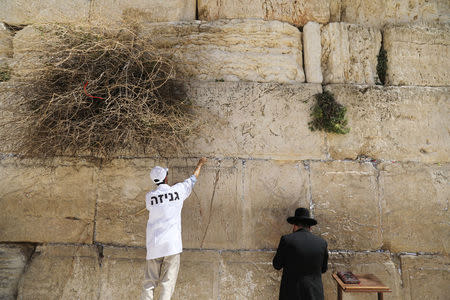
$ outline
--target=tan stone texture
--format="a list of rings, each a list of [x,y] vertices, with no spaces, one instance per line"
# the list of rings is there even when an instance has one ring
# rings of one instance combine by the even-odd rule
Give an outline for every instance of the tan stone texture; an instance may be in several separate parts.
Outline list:
[[[242,0],[198,0],[199,16],[200,20],[235,19],[255,18],[267,20],[277,20],[287,22],[301,27],[309,21],[314,21],[320,23],[327,23],[330,17],[329,0],[310,0],[302,1],[280,0]]]
[[[94,222],[96,195],[96,173],[90,165],[80,160],[76,161],[64,160],[44,161],[42,162],[3,157],[0,162],[0,241],[88,243],[92,242]]]
[[[424,299],[443,300],[447,299],[450,294],[450,285],[448,284],[450,281],[450,261],[448,256],[428,255],[421,255],[417,256],[413,255],[401,255],[402,281],[404,285],[404,300],[419,300]]]
[[[1,0],[0,3],[0,22],[4,22],[11,25],[22,25],[36,23],[47,23],[58,22],[62,23],[73,22],[80,22],[87,21],[89,16],[90,2],[89,0],[67,0],[63,1],[47,0]]]
[[[309,176],[307,168],[302,162],[290,161],[258,161],[250,160],[245,162],[244,171],[244,186],[243,209],[246,221],[244,226],[245,234],[243,238],[246,249],[272,249],[277,248],[281,236],[292,231],[292,225],[286,222],[287,217],[292,216],[298,207],[309,207]]]
[[[190,197],[184,202],[182,213],[182,226],[183,248],[228,249],[239,249],[244,247],[246,241],[241,237],[245,224],[242,199],[242,161],[236,160],[216,160],[210,159],[202,168],[199,178]],[[171,184],[182,181],[191,176],[198,161],[193,159],[179,159],[170,161],[169,170],[169,175],[172,174],[172,179],[168,181]]]
[[[314,208],[314,214],[319,224],[314,228],[328,243],[329,249],[365,250],[375,250],[381,248],[382,242],[380,219],[380,213],[377,184],[377,176],[375,168],[369,163],[362,163],[346,161],[333,161],[329,162],[311,162],[311,195]]]
[[[323,26],[321,30],[322,58],[322,70],[324,83],[346,83],[369,84],[374,84],[376,75],[377,58],[381,44],[381,34],[379,30],[374,28],[359,25],[344,23],[330,23]]]
[[[7,28],[4,23],[0,23],[0,64],[2,61],[2,59],[7,58],[11,58],[13,55],[13,46],[12,42],[13,36],[11,32]]]
[[[329,259],[329,269],[322,277],[324,286],[325,296],[327,300],[337,299],[336,281],[332,277],[333,272],[350,270],[355,274],[373,274],[379,278],[383,283],[389,287],[392,291],[391,293],[384,293],[384,299],[389,300],[403,299],[402,296],[402,282],[398,268],[388,253],[378,253],[368,252],[364,253],[342,252],[331,252]],[[343,293],[343,300],[367,300],[376,299],[376,293]]]
[[[384,248],[394,252],[427,252],[448,254],[450,247],[450,232],[448,206],[448,196],[450,192],[448,181],[450,164],[438,164],[430,165],[410,162],[412,163],[383,163],[380,167],[380,194],[383,213],[382,217],[383,237]]]
[[[175,1],[159,0],[96,0],[92,1],[90,15],[91,21],[104,23],[115,22],[124,20],[159,22],[178,21],[186,21],[195,19],[196,11],[196,0],[177,0]]]
[[[402,0],[373,0],[369,1],[363,0],[331,0],[330,7],[330,20],[368,25],[370,26],[381,27],[387,24],[393,24],[429,21],[436,21],[445,22],[449,21],[450,11],[450,3],[446,0],[435,0],[431,1],[413,0],[406,1]]]
[[[277,271],[273,268],[272,263],[274,252],[222,252],[221,268],[220,289],[220,299],[228,300],[231,299],[252,299],[257,300],[274,299],[278,298],[280,280],[281,276],[281,271]]]
[[[43,299],[47,300],[54,299],[97,299],[99,268],[97,249],[93,246],[39,246],[33,256],[32,260],[20,282],[18,299]]]
[[[405,25],[389,26],[383,30],[384,44],[384,48],[387,52],[387,84],[392,85],[435,86],[446,86],[450,85],[450,23],[444,23],[427,26],[421,25]]]
[[[323,79],[321,68],[321,58],[322,50],[321,45],[320,24],[313,22],[308,22],[303,28],[303,47],[306,81],[310,83],[322,83]]]
[[[145,207],[145,194],[156,188],[150,179],[149,174],[151,169],[156,165],[167,165],[167,161],[164,160],[156,161],[152,159],[117,159],[104,166],[99,170],[98,185],[98,199],[96,221],[95,241],[108,244],[141,246],[145,246],[145,234],[148,217],[148,211],[137,215],[135,214]]]
[[[188,90],[188,97],[195,100],[195,104],[199,107],[198,113],[199,117],[205,119],[205,124],[196,137],[187,142],[188,147],[191,151],[190,155],[197,156],[256,158],[289,160],[310,159],[324,159],[326,152],[323,133],[311,132],[308,127],[310,109],[314,101],[314,95],[322,91],[320,84],[306,84],[286,85],[243,82],[219,82],[215,83],[203,82],[192,82]]]
[[[333,93],[337,101],[347,107],[348,126],[351,131],[345,135],[328,134],[327,138],[329,146],[329,153],[333,159],[344,159],[348,158],[355,159],[359,156],[364,156],[378,159],[402,161],[445,162],[449,161],[449,124],[448,120],[449,110],[449,98],[450,90],[446,87],[438,88],[416,87],[393,87],[334,85],[330,85],[325,88]]]
[[[30,256],[32,251],[32,247],[27,246],[23,245],[11,244],[0,244],[0,299],[7,300],[11,300],[16,299],[19,280],[23,272],[27,262]]]
[[[241,80],[250,81],[291,83],[296,82],[304,82],[304,75],[302,67],[302,51],[301,34],[299,30],[291,25],[277,21],[249,20],[234,19],[209,22],[194,21],[190,22],[162,23],[146,23],[142,25],[142,35],[151,40],[154,46],[164,52],[171,52],[179,70],[178,76],[211,81],[237,81]]]

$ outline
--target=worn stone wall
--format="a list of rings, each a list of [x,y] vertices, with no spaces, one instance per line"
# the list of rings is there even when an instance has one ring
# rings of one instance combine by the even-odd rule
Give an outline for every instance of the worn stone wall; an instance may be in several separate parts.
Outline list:
[[[179,65],[186,92],[195,105],[195,113],[206,125],[185,142],[189,150],[171,159],[131,152],[106,163],[91,157],[61,157],[44,160],[22,158],[0,142],[0,299],[136,299],[140,296],[145,260],[145,242],[146,214],[135,215],[144,205],[145,193],[154,188],[147,175],[154,165],[168,166],[170,183],[182,180],[191,174],[199,157],[207,156],[209,160],[182,212],[184,250],[174,299],[277,299],[281,272],[272,269],[271,261],[281,236],[292,230],[286,220],[298,206],[308,207],[319,222],[312,230],[327,240],[330,252],[329,271],[323,275],[326,300],[336,299],[336,285],[330,274],[342,270],[375,274],[393,290],[384,299],[447,299],[450,293],[449,224],[449,125],[450,65],[449,2],[444,0],[416,1],[384,0],[230,1],[203,0],[193,1],[105,1],[34,1],[0,0],[0,65],[6,65],[17,75],[31,67],[23,62],[33,56],[33,45],[41,40],[32,27],[41,22],[83,22],[117,24],[132,19],[138,22],[142,36],[151,40],[160,50],[172,52]],[[308,129],[315,94],[328,90],[346,107],[350,132],[342,136]],[[0,118],[7,119],[7,87],[14,82],[14,77],[8,82],[0,82]],[[377,69],[379,49],[387,51],[386,85],[381,85]],[[373,299],[374,295],[345,295],[344,299]]]

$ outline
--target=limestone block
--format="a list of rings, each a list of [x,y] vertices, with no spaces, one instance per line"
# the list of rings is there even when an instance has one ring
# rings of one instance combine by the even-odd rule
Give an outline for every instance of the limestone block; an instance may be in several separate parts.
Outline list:
[[[272,0],[268,1],[262,0],[246,0],[242,1],[230,0],[198,0],[199,16],[200,20],[235,19],[255,18],[259,19],[284,21],[301,27],[309,21],[314,21],[320,23],[327,23],[330,17],[329,4],[329,0],[320,0],[316,1],[312,0],[302,1],[278,0]]]
[[[36,26],[30,25],[19,31],[14,35],[13,42],[13,50],[14,48],[13,59],[11,65],[13,69],[13,73],[19,76],[25,76],[43,66],[42,65],[41,53],[40,50],[42,46],[42,42],[44,35]]]
[[[58,22],[62,23],[73,22],[80,22],[87,21],[89,16],[90,0],[67,0],[63,1],[47,0],[2,0],[1,3],[0,18],[0,22],[4,22],[11,25],[20,25],[36,23],[47,23]]]
[[[321,53],[322,49],[321,45],[320,26],[317,22],[308,22],[303,28],[303,35],[302,33],[303,40],[305,73],[306,77],[306,81],[310,83],[322,83],[323,79],[321,68]]]
[[[304,75],[302,67],[302,51],[301,34],[299,30],[291,25],[277,21],[249,20],[234,19],[209,22],[194,21],[190,22],[164,23],[147,23],[142,25],[142,35],[151,40],[154,46],[164,53],[171,52],[178,69],[178,76],[210,81],[237,81],[241,80],[250,81],[291,83],[296,82],[304,82]]]
[[[437,0],[429,1],[413,0],[409,1],[397,0],[374,0],[370,1],[360,0],[331,0],[330,7],[330,21],[337,21],[369,25],[370,26],[381,27],[387,24],[409,23],[419,21],[437,21],[444,22],[449,21],[450,9],[450,3],[446,0]]]
[[[243,179],[244,181],[244,187],[243,208],[245,216],[244,237],[246,249],[272,249],[277,248],[281,236],[292,231],[292,226],[286,220],[288,216],[293,216],[296,208],[301,207],[309,207],[309,173],[305,166],[301,162],[291,161],[260,161],[250,160],[245,162]]]
[[[448,183],[450,164],[442,164],[427,165],[420,163],[382,163],[380,167],[380,186],[383,216],[382,220],[384,248],[394,252],[427,252],[448,254],[450,247],[450,232],[448,207],[448,197],[450,190]]]
[[[450,282],[450,261],[448,256],[428,255],[421,255],[417,256],[413,255],[400,255],[402,274],[402,280],[404,284],[405,295],[404,299],[407,300],[432,299],[441,300],[447,299],[450,294],[450,285],[447,283]]]
[[[321,276],[324,284],[325,299],[337,299],[336,281],[332,277],[332,273],[339,271],[345,271],[349,270],[356,274],[373,274],[378,277],[381,281],[392,290],[392,293],[383,293],[384,299],[390,300],[402,299],[402,282],[398,268],[391,259],[389,253],[380,253],[362,252],[358,253],[346,252],[331,252],[329,259],[329,267],[327,272]],[[343,300],[367,300],[376,299],[376,294],[370,293],[343,293]]]
[[[330,162],[311,162],[311,192],[314,209],[314,214],[318,222],[317,226],[313,227],[328,243],[329,249],[368,250],[380,249],[382,243],[376,169],[369,163],[361,163],[346,161],[332,161]]]
[[[199,156],[256,158],[290,160],[305,159],[325,159],[324,134],[310,131],[308,127],[310,108],[314,100],[313,95],[322,92],[320,84],[281,85],[262,83],[236,82],[219,82],[215,83],[201,82],[193,82],[188,89],[188,97],[195,100],[195,105],[199,107],[198,116],[205,120],[205,125],[201,129],[196,137],[190,139],[186,144],[191,151],[191,155]]]
[[[196,10],[196,0],[178,0],[174,1],[158,0],[97,0],[92,2],[91,11],[90,10],[91,21],[105,23],[121,21],[122,19],[136,21],[164,22],[173,21],[182,21],[195,20]]]
[[[99,170],[97,211],[95,240],[102,243],[122,245],[145,246],[145,235],[148,216],[148,211],[137,215],[135,214],[145,207],[145,197],[146,193],[156,188],[149,176],[150,171],[154,166],[159,165],[163,166],[167,165],[167,161],[163,160],[141,159],[117,159]]]
[[[183,248],[229,249],[239,249],[244,247],[245,241],[242,237],[242,233],[244,226],[244,216],[242,200],[242,162],[238,160],[216,160],[210,159],[202,168],[200,175],[189,198],[184,203],[182,213],[182,226]],[[169,183],[173,184],[184,180],[192,175],[198,160],[188,159],[170,160],[169,173],[173,176]]]
[[[27,269],[20,282],[18,299],[97,299],[99,270],[99,264],[97,250],[95,246],[79,246],[38,246]]]
[[[100,272],[99,281],[100,295],[98,299],[102,300],[125,299],[140,299],[144,277],[146,251],[144,248],[127,248],[105,247],[103,249],[103,257]]]
[[[350,130],[349,134],[343,135],[328,134],[328,138],[330,155],[335,159],[357,158],[359,155],[378,159],[402,161],[447,162],[449,158],[449,124],[448,120],[449,110],[449,98],[450,90],[446,87],[439,88],[405,87],[390,87],[335,85],[330,85],[325,88],[332,92],[338,102],[346,106]]]
[[[22,274],[28,260],[31,255],[33,248],[24,245],[6,244],[0,244],[0,299],[7,300],[11,300],[16,299],[17,295],[17,290],[20,277]]]
[[[272,265],[272,260],[275,253],[271,251],[269,252],[222,252],[221,259],[220,298],[225,300],[234,299],[253,299],[257,300],[270,299],[278,299],[279,288],[281,277],[281,272],[274,269]]]
[[[65,160],[41,161],[23,160],[3,157],[0,161],[0,241],[40,242],[92,243],[96,196],[96,174],[91,165],[80,160],[76,161]]]
[[[450,23],[443,23],[431,26],[415,25],[404,25],[390,26],[384,29],[383,34],[384,40],[384,48],[387,52],[387,84],[394,85],[435,86],[450,86]]]
[[[381,35],[380,31],[374,28],[359,25],[344,23],[330,23],[322,27],[321,32],[322,56],[321,64],[324,79],[324,83],[346,83],[375,84],[377,58],[381,44]]]
[[[5,58],[11,58],[13,54],[13,46],[12,41],[13,37],[12,33],[8,30],[4,23],[0,22],[0,62]]]

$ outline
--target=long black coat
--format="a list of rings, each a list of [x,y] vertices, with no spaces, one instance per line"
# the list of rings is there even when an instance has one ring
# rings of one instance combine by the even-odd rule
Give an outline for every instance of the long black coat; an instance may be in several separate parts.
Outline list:
[[[313,234],[305,229],[300,229],[290,234],[282,236],[275,256],[273,260],[273,265],[275,269],[279,270],[283,268],[279,297],[280,300],[324,300],[323,286],[321,276],[327,269],[328,257],[327,242],[323,239]]]

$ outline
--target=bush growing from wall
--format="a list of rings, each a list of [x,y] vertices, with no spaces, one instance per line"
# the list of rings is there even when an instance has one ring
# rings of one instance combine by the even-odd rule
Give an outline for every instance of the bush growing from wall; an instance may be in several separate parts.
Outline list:
[[[309,122],[309,128],[313,131],[318,130],[322,130],[328,132],[340,134],[346,134],[351,130],[347,127],[346,111],[346,107],[336,102],[332,93],[326,91],[322,93],[315,95],[316,102],[312,109],[311,118],[312,116],[312,121]]]

